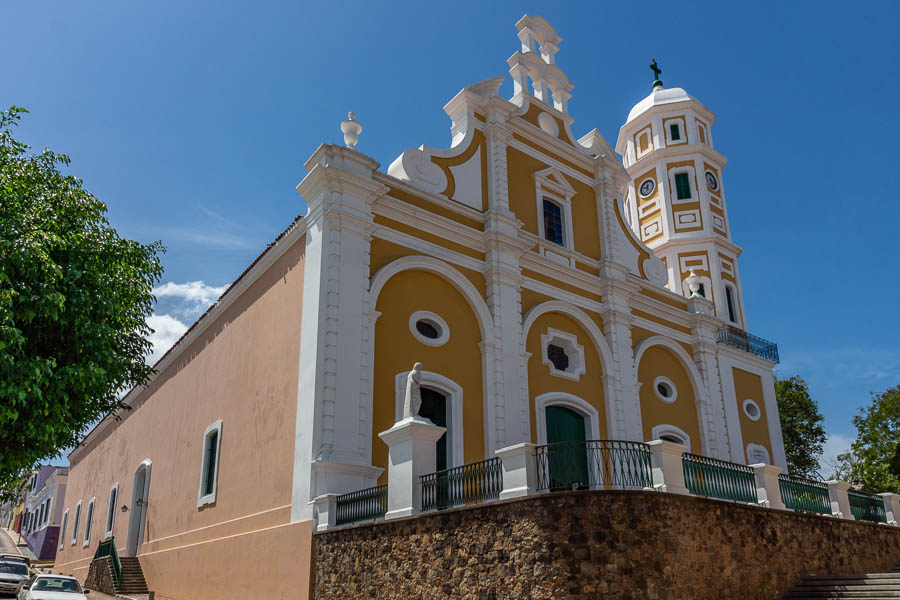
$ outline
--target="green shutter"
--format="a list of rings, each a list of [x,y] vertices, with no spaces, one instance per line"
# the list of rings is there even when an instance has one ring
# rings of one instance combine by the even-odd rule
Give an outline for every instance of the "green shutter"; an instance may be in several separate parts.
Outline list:
[[[687,173],[677,173],[675,176],[677,199],[691,199],[691,190],[689,176]]]
[[[670,125],[670,136],[673,141],[677,141],[680,140],[680,130],[678,124]]]

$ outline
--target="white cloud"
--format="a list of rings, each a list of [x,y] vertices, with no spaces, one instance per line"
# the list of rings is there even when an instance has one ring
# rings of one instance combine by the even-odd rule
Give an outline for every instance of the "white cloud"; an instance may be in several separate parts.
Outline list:
[[[214,286],[201,281],[193,281],[183,283],[167,282],[154,288],[152,292],[157,298],[156,314],[168,314],[184,322],[192,323],[212,304],[225,292],[228,286]]]
[[[147,318],[147,323],[154,331],[149,338],[153,346],[152,352],[147,359],[148,364],[152,365],[156,363],[184,333],[188,329],[188,325],[167,314],[159,315],[155,314]]]

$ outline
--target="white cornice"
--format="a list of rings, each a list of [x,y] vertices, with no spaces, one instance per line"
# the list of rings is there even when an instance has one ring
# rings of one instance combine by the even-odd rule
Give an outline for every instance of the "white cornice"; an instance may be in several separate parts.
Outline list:
[[[450,200],[441,195],[430,193],[408,182],[384,173],[376,172],[373,177],[374,180],[390,187],[394,187],[417,197],[421,199],[432,203],[470,219],[483,223],[487,218],[485,213],[473,209],[455,201]]]
[[[382,196],[373,205],[373,214],[411,225],[426,232],[463,245],[479,252],[485,252],[484,234],[467,226],[422,208],[410,204],[390,196]]]
[[[724,169],[728,161],[726,157],[713,148],[705,144],[682,144],[675,146],[664,147],[655,150],[638,159],[625,169],[632,178],[642,174],[655,163],[680,158],[689,158],[693,155],[698,155],[716,164],[720,170]]]

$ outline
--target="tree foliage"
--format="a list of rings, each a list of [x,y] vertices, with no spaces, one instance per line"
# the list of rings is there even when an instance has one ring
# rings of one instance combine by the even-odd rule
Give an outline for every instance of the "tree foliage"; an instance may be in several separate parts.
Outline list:
[[[826,435],[823,416],[819,411],[817,403],[811,397],[806,383],[798,374],[786,379],[776,379],[775,388],[788,468],[792,474],[810,477],[814,476],[819,466],[819,459],[823,452]]]
[[[12,481],[35,464],[77,444],[87,427],[109,412],[122,408],[121,391],[146,381],[154,371],[144,361],[151,348],[146,317],[152,312],[152,288],[163,272],[158,255],[164,250],[158,242],[146,245],[120,237],[105,217],[106,205],[83,188],[82,181],[59,170],[69,165],[69,157],[49,151],[29,154],[28,146],[12,137],[24,110],[15,106],[0,113],[0,481]]]
[[[857,438],[851,445],[850,451],[839,456],[840,474],[853,484],[868,492],[889,492],[900,493],[900,443],[900,384],[879,394],[872,394],[872,401],[869,406],[860,409],[860,414],[853,417],[853,423],[857,430]]]

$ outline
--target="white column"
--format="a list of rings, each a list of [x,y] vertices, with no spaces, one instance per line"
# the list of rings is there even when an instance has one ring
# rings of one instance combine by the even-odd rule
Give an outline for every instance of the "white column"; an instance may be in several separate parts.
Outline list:
[[[325,493],[344,493],[372,486],[380,470],[371,467],[371,410],[366,391],[369,374],[364,364],[368,353],[370,319],[367,307],[369,251],[373,223],[372,204],[387,188],[371,179],[379,164],[358,151],[333,145],[321,145],[305,165],[309,173],[297,187],[310,209],[304,219],[306,235],[302,305],[298,398],[296,419],[291,521],[311,520],[313,513],[312,498]]]
[[[388,482],[388,503],[386,519],[409,516],[421,511],[422,502],[421,493],[420,476],[435,472],[436,468],[436,442],[445,433],[446,428],[434,425],[428,420],[418,417],[411,417],[397,422],[392,428],[380,433],[379,437],[388,445],[389,451]]]
[[[692,332],[694,339],[692,345],[694,361],[701,375],[703,387],[699,392],[700,411],[702,416],[701,433],[704,442],[703,446],[712,457],[730,461],[743,462],[743,455],[733,457],[729,444],[729,434],[726,419],[725,406],[716,355],[717,351],[716,332],[721,323],[712,316],[712,303],[706,299],[695,298],[689,300],[688,309],[693,315]]]
[[[900,495],[892,493],[882,493],[878,495],[883,499],[886,517],[888,524],[895,526],[900,526]]]
[[[690,494],[685,484],[682,460],[682,456],[687,450],[686,446],[662,440],[654,440],[646,443],[650,446],[652,479],[654,489],[664,492],[686,495]]]
[[[786,507],[782,500],[779,482],[779,476],[782,472],[781,468],[773,465],[761,464],[750,465],[753,470],[754,474],[758,503],[763,506],[775,509],[785,509]]]
[[[846,482],[831,480],[827,482],[829,497],[831,504],[833,516],[850,520],[854,520],[850,506],[848,492],[850,484]]]
[[[634,361],[631,330],[633,319],[627,304],[627,296],[620,293],[613,293],[605,297],[606,302],[611,304],[611,309],[602,313],[603,331],[613,355],[613,365],[606,365],[609,371],[605,376],[612,377],[611,386],[613,396],[606,401],[611,403],[613,419],[607,425],[609,438],[637,441],[642,441],[644,437],[643,432],[638,392],[637,371]]]
[[[324,531],[336,527],[336,504],[337,494],[323,494],[313,499],[312,503],[315,507],[317,516],[316,531]]]
[[[499,499],[507,499],[536,494],[538,486],[536,452],[536,445],[529,443],[522,443],[497,450],[495,454],[502,460],[503,488]]]

